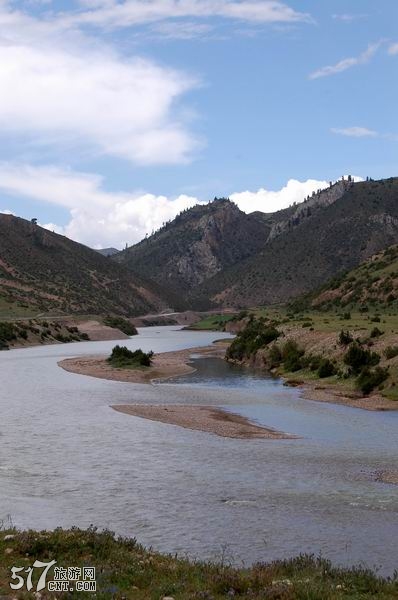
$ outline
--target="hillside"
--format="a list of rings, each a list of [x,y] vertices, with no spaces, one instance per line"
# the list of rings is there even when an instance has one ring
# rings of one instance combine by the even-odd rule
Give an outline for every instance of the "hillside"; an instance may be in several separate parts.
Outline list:
[[[247,215],[228,199],[217,199],[206,205],[198,205],[182,213],[156,233],[134,246],[116,255],[114,259],[180,296],[174,305],[180,308],[243,307],[267,304],[282,303],[318,288],[333,277],[356,266],[373,254],[398,241],[398,178],[356,183],[349,177],[309,196],[301,203],[271,214],[257,212]]]
[[[51,232],[23,219],[8,215],[0,214],[0,306],[2,314],[54,312],[67,314],[80,313],[89,314],[118,313],[128,315],[144,314],[167,306],[157,286],[130,272],[94,250]]]
[[[194,290],[195,297],[202,301],[208,298],[214,303],[224,306],[250,306],[283,302],[321,286],[336,275],[355,267],[372,255],[393,244],[398,243],[398,177],[387,180],[371,181],[347,185],[342,195],[330,203],[321,203],[305,212],[305,204],[301,205],[302,215],[297,217],[291,215],[289,224],[278,235],[269,237],[263,249],[256,254],[217,275]]]
[[[220,272],[256,254],[262,249],[273,225],[262,215],[247,215],[238,209],[236,205],[225,199],[217,199],[206,205],[198,205],[178,215],[172,222],[167,224],[153,235],[134,246],[127,249],[115,256],[114,260],[135,270],[144,276],[149,274],[154,281],[179,294],[182,303],[181,293],[187,295],[200,284]]]
[[[394,245],[373,256],[358,267],[334,280],[309,298],[311,306],[325,310],[341,307],[348,309],[360,308],[358,309],[366,312],[370,308],[378,309],[382,307],[390,309],[397,308],[398,302],[398,246]]]
[[[106,257],[108,257],[116,255],[119,251],[118,249],[111,247],[110,248],[96,249],[97,252]]]

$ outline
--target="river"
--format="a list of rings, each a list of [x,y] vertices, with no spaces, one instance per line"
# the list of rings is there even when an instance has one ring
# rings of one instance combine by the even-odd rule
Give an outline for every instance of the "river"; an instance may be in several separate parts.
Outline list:
[[[397,568],[398,488],[371,480],[372,471],[395,468],[398,463],[398,413],[372,412],[304,400],[297,389],[283,387],[280,381],[213,359],[195,359],[196,372],[165,384],[145,385],[118,383],[69,373],[56,366],[58,361],[71,356],[109,353],[115,342],[86,342],[14,350],[0,353],[1,390],[0,395],[0,519],[22,528],[86,527],[92,524],[131,537],[160,551],[187,554],[192,558],[232,560],[236,564],[248,564],[306,553],[322,554],[341,566],[361,563],[389,575]],[[235,440],[141,419],[113,411],[108,405],[128,403],[193,403],[220,406],[277,429],[302,436],[293,440]],[[153,327],[138,330],[140,335],[122,342],[129,347],[158,352],[206,345],[224,333],[180,331],[178,327]]]

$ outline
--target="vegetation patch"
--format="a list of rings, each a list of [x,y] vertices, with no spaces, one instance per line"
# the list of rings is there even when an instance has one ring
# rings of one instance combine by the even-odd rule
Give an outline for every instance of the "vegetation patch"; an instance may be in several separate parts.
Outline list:
[[[44,562],[57,561],[56,566],[63,568],[71,566],[82,568],[88,566],[95,568],[96,596],[91,592],[69,592],[61,597],[83,600],[95,597],[105,600],[117,599],[134,600],[160,600],[167,597],[177,600],[219,600],[231,598],[246,600],[358,600],[392,600],[398,598],[398,578],[383,579],[370,570],[360,567],[348,569],[336,567],[329,561],[309,555],[301,555],[293,559],[276,561],[265,564],[257,564],[250,568],[235,568],[228,563],[196,562],[173,555],[163,555],[143,547],[133,539],[117,538],[109,531],[99,532],[93,527],[85,531],[75,528],[68,530],[57,529],[47,532],[8,530],[0,533],[0,596],[7,598],[17,596],[9,587],[12,566],[27,568],[36,560]],[[37,598],[36,586],[39,578],[36,574],[32,578],[33,588],[31,592],[24,591],[17,593],[19,598]],[[43,600],[54,596],[43,589],[39,594]],[[54,580],[54,566],[47,574],[47,582]]]
[[[243,331],[239,334],[238,334],[229,347],[226,354],[227,359],[240,361],[253,355],[259,350],[266,347],[272,342],[276,340],[281,334],[272,324],[267,324],[264,318],[254,319],[256,318],[251,318]]]
[[[132,336],[137,335],[137,330],[133,324],[125,318],[121,317],[108,316],[103,319],[105,325],[113,328],[118,329],[127,335]]]
[[[113,367],[118,368],[126,368],[149,367],[151,364],[151,360],[153,356],[153,351],[146,353],[140,349],[132,351],[127,348],[128,347],[116,345],[113,349],[111,354],[106,361]]]

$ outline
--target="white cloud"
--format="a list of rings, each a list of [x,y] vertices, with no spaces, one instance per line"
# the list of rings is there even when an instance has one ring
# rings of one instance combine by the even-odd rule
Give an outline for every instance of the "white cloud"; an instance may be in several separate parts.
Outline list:
[[[64,207],[70,211],[71,219],[64,227],[53,223],[46,223],[45,227],[93,247],[123,247],[125,243],[132,244],[139,241],[183,210],[204,201],[195,197],[184,195],[173,198],[145,193],[108,192],[104,190],[102,178],[96,175],[63,170],[52,167],[34,167],[27,165],[13,165],[6,163],[0,163],[0,190],[9,194]],[[303,182],[290,179],[286,186],[276,192],[263,189],[254,192],[246,191],[233,194],[230,197],[243,211],[249,213],[254,211],[271,212],[287,207],[295,202],[300,202],[313,191],[329,186],[327,181],[310,180]]]
[[[119,157],[137,164],[174,164],[188,162],[202,143],[190,131],[190,123],[186,122],[188,111],[179,110],[178,105],[182,96],[199,85],[198,80],[188,74],[159,65],[150,60],[138,57],[124,58],[105,44],[98,43],[75,32],[68,32],[60,21],[51,23],[34,19],[16,11],[11,11],[0,4],[0,126],[2,134],[14,134],[22,141],[51,148],[87,151]]]
[[[333,14],[332,17],[333,19],[341,21],[346,23],[350,23],[354,21],[365,19],[369,16],[366,14],[350,14],[344,13],[342,14]]]
[[[380,41],[369,45],[367,49],[357,57],[346,58],[338,62],[337,64],[323,67],[313,72],[309,75],[309,79],[316,79],[333,75],[343,72],[353,67],[368,63],[378,50],[383,42]]]
[[[394,43],[390,45],[388,51],[390,55],[394,55],[398,54],[398,43]]]
[[[231,0],[127,0],[120,2],[109,0],[82,0],[81,4],[88,9],[67,18],[70,23],[86,24],[109,28],[118,27],[126,27],[145,24],[172,18],[211,18],[218,17],[256,23],[312,22],[311,17],[306,13],[297,12],[283,2],[276,0],[235,1]]]
[[[166,21],[153,24],[150,30],[154,37],[158,37],[163,39],[186,40],[201,38],[199,39],[208,39],[209,35],[213,29],[211,25],[203,23],[192,21],[178,20],[180,21]]]
[[[303,182],[294,179],[290,179],[282,189],[277,191],[272,191],[261,188],[255,192],[247,191],[231,194],[230,199],[234,201],[243,212],[250,213],[256,211],[268,213],[276,211],[288,207],[294,203],[302,202],[307,196],[312,194],[312,192],[329,186],[329,182],[310,179]]]
[[[0,189],[9,194],[55,205],[66,208],[70,211],[71,217],[70,222],[64,227],[50,222],[43,226],[93,247],[115,246],[120,247],[140,241],[144,236],[159,228],[163,222],[173,218],[184,209],[193,206],[199,201],[195,198],[183,195],[173,199],[161,195],[157,196],[147,193],[106,192],[103,188],[103,179],[95,175],[64,170],[50,166],[34,167],[27,165],[14,165],[7,163],[0,163]]]
[[[361,138],[366,137],[377,137],[379,136],[378,132],[369,129],[364,127],[359,127],[353,126],[355,127],[341,128],[332,128],[331,131],[336,134],[351,137]]]

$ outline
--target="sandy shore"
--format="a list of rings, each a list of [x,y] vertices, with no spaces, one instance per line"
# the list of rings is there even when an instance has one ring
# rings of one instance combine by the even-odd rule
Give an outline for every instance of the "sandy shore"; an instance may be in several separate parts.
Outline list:
[[[375,475],[375,480],[383,483],[395,485],[398,485],[398,470],[386,470],[382,471],[378,471]]]
[[[177,425],[188,429],[211,433],[223,437],[243,439],[296,439],[294,436],[254,424],[244,417],[223,410],[215,407],[192,405],[113,405],[113,409],[119,412],[142,418],[169,424]]]
[[[291,435],[254,424],[244,417],[231,413],[215,407],[188,405],[114,405],[113,410],[138,417],[195,430],[211,433],[224,437],[244,439],[295,439],[296,436]],[[156,380],[164,380],[168,378],[185,374],[196,370],[188,364],[191,354],[199,354],[203,356],[223,358],[229,342],[219,342],[210,346],[186,349],[158,354],[154,356],[152,365],[146,368],[136,369],[119,369],[111,367],[107,362],[105,357],[91,356],[68,359],[58,362],[59,366],[68,371],[75,373],[104,379],[134,383],[150,383]]]
[[[390,400],[378,394],[374,394],[364,397],[357,393],[346,390],[341,386],[327,385],[323,385],[318,381],[303,381],[287,380],[285,385],[291,385],[302,388],[302,397],[314,401],[338,404],[371,411],[393,411],[398,410],[398,402]]]
[[[195,369],[188,364],[191,355],[197,353],[204,356],[219,357],[223,359],[228,343],[219,342],[210,346],[204,347],[193,348],[177,351],[155,354],[150,367],[137,368],[133,369],[114,368],[106,361],[106,357],[91,356],[79,357],[60,361],[57,365],[70,372],[110,380],[135,383],[150,383],[156,380],[164,380],[171,377],[183,375],[194,371]]]

